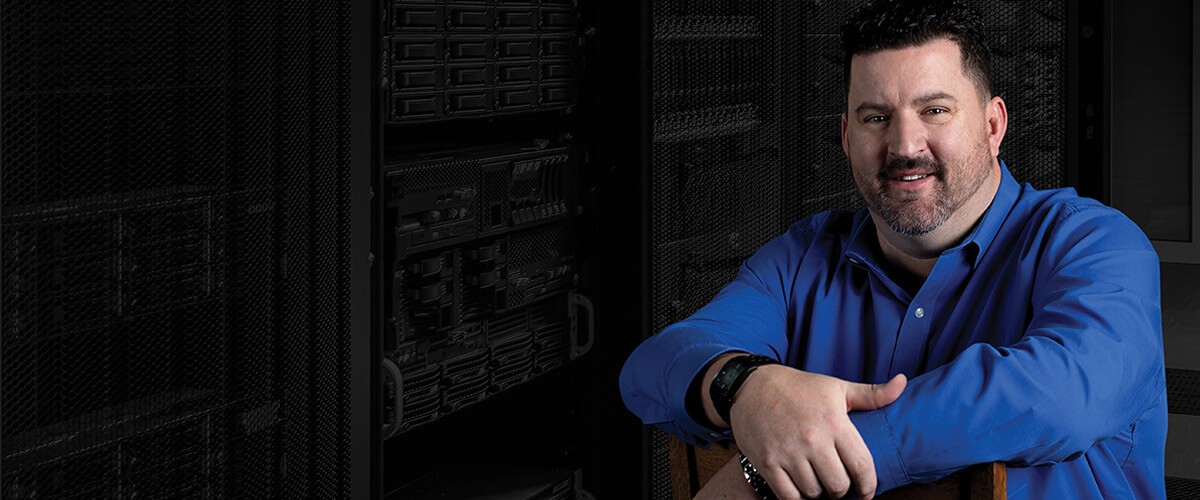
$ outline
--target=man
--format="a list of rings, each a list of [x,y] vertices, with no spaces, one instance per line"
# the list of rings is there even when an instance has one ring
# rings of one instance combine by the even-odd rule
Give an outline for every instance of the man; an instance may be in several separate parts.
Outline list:
[[[867,210],[826,212],[801,220],[746,261],[735,278],[698,312],[645,341],[629,358],[619,381],[627,406],[645,421],[701,445],[734,436],[747,463],[730,462],[708,485],[702,495],[755,497],[743,475],[762,480],[781,498],[876,494],[908,483],[932,481],[975,463],[1008,462],[1008,493],[1013,498],[1164,498],[1163,463],[1167,416],[1156,254],[1141,231],[1121,213],[1068,190],[1039,191],[1016,182],[998,156],[1007,125],[1006,103],[992,92],[988,51],[978,16],[956,2],[880,1],[864,6],[843,26],[848,102],[841,124],[843,147]]]

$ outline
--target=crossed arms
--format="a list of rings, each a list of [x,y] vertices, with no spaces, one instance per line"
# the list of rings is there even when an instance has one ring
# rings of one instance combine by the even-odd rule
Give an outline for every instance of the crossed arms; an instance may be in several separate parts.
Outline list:
[[[1029,311],[1028,322],[1005,344],[983,341],[967,343],[949,362],[890,387],[866,386],[785,367],[764,367],[748,378],[731,411],[733,434],[742,448],[781,496],[794,497],[799,494],[884,491],[913,482],[929,482],[976,463],[1003,461],[1019,466],[1053,464],[1076,458],[1097,443],[1120,432],[1164,397],[1157,258],[1139,229],[1117,212],[1100,207],[1065,210],[1045,226],[1061,244],[1027,250],[1037,261],[1031,272],[1029,302],[1016,309]],[[684,389],[716,365],[710,362],[733,351],[767,354],[786,362],[800,337],[818,333],[795,328],[806,313],[797,307],[821,307],[821,303],[792,300],[793,282],[804,268],[804,248],[790,232],[767,246],[743,265],[736,279],[694,315],[651,338],[631,356],[620,378],[627,405],[644,420],[699,445],[727,437],[713,430],[727,426],[707,410],[704,415],[688,414]],[[979,338],[979,332],[940,332],[963,338]],[[988,307],[1006,307],[999,298]]]

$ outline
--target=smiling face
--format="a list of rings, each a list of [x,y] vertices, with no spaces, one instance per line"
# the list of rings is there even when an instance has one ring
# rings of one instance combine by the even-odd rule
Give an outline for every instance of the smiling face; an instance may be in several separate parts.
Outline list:
[[[944,38],[921,45],[857,55],[852,58],[847,113],[842,116],[842,140],[858,190],[874,216],[900,235],[919,236],[935,231],[950,220],[954,226],[973,225],[994,196],[994,189],[981,189],[983,185],[994,186],[999,182],[999,165],[995,158],[1006,126],[1006,111],[1000,97],[984,98],[971,78],[964,74],[959,44]]]

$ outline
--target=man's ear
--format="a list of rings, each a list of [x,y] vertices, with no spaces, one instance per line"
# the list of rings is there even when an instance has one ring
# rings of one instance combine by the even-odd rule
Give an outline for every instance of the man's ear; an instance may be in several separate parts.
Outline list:
[[[991,155],[995,157],[999,155],[1000,146],[1006,132],[1008,117],[1005,103],[1001,97],[995,96],[989,101],[987,109],[988,135]],[[844,127],[844,117],[843,119],[843,131]]]
[[[847,127],[848,121],[847,115],[844,111],[841,115],[840,125],[841,131],[841,142],[844,154],[849,157],[848,149],[847,134]]]

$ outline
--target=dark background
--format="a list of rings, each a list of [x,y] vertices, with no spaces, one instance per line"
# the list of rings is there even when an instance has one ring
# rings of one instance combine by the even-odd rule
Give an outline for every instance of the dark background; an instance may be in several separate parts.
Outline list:
[[[836,26],[859,1],[407,0],[203,1],[154,5],[131,1],[4,0],[0,5],[0,166],[3,298],[0,307],[0,496],[7,498],[668,498],[664,434],[643,426],[625,410],[615,385],[622,362],[639,341],[704,305],[752,252],[798,218],[824,209],[860,207],[838,141],[838,115],[845,103]],[[1045,189],[1070,186],[1123,210],[1153,239],[1161,257],[1164,340],[1171,416],[1166,467],[1171,498],[1200,498],[1200,272],[1195,72],[1197,11],[1182,1],[972,1],[988,25],[997,89],[1008,105],[1011,124],[1000,154],[1020,181]]]

